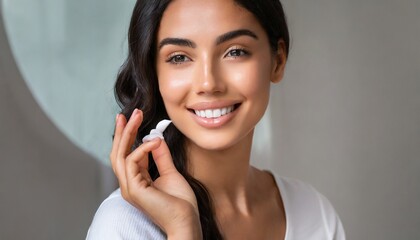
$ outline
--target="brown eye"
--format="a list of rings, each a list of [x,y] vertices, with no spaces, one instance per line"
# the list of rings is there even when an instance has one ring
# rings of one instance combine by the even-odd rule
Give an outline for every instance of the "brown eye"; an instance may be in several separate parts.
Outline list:
[[[187,57],[188,56],[177,54],[179,55],[175,55],[169,58],[166,62],[168,62],[172,64],[179,64],[190,61],[192,60]]]
[[[235,58],[243,56],[246,56],[250,54],[245,50],[243,49],[233,49],[229,51],[225,56],[226,57],[231,57]]]

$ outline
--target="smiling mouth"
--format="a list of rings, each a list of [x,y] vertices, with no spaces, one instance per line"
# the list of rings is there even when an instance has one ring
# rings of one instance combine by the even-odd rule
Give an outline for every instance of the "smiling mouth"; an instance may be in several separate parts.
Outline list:
[[[237,104],[233,105],[221,108],[205,109],[197,110],[193,109],[189,109],[190,111],[194,113],[198,116],[204,118],[212,119],[213,118],[217,118],[228,114],[236,110],[240,105],[241,104]]]

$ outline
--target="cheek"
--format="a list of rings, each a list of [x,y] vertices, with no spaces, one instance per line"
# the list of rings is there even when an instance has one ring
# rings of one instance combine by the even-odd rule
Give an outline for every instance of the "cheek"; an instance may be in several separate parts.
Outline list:
[[[161,73],[160,75],[158,71],[159,90],[161,94],[165,104],[166,105],[173,103],[176,103],[182,100],[185,95],[190,87],[190,82],[186,80],[188,79],[188,74],[184,72],[180,71],[168,71],[162,69]]]
[[[240,69],[233,68],[229,70],[229,76],[232,82],[236,89],[240,89],[243,94],[249,97],[255,97],[255,96],[264,98],[265,95],[268,95],[269,91],[270,83],[270,69],[268,63],[256,61],[253,61],[243,66],[240,66]]]

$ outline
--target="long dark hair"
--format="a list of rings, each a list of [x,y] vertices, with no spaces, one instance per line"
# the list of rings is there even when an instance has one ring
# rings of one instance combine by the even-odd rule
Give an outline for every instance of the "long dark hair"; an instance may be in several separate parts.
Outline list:
[[[159,89],[155,64],[157,47],[156,42],[158,29],[163,13],[172,0],[137,0],[133,11],[128,34],[128,43],[129,49],[127,58],[120,70],[115,86],[115,93],[116,99],[121,108],[121,112],[128,119],[135,108],[142,109],[144,118],[141,125],[133,149],[141,143],[141,139],[153,129],[160,120],[168,117]],[[204,185],[192,177],[188,172],[184,135],[171,124],[165,132],[165,139],[170,149],[176,168],[186,179],[192,188],[196,196],[198,204],[201,224],[204,239],[223,239],[214,215],[211,196]],[[273,52],[277,51],[279,39],[284,41],[287,55],[289,50],[289,34],[283,9],[279,0],[235,0],[236,3],[251,12],[258,20],[267,33],[270,46]],[[149,158],[149,171],[153,180],[160,176],[150,153]]]

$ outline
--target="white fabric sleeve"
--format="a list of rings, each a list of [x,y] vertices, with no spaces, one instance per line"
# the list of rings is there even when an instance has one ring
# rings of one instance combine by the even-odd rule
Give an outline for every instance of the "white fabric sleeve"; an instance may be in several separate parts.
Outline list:
[[[148,240],[162,240],[167,239],[165,235],[146,215],[123,199],[119,189],[118,189],[107,198],[103,202],[98,209],[89,228],[86,239],[89,240],[104,240],[108,239],[117,240],[143,239]]]
[[[316,192],[318,196],[319,201],[323,220],[324,221],[325,231],[327,232],[328,238],[328,239],[335,240],[345,240],[345,234],[343,226],[341,221],[339,217],[334,208],[328,199],[323,195],[318,192]]]

